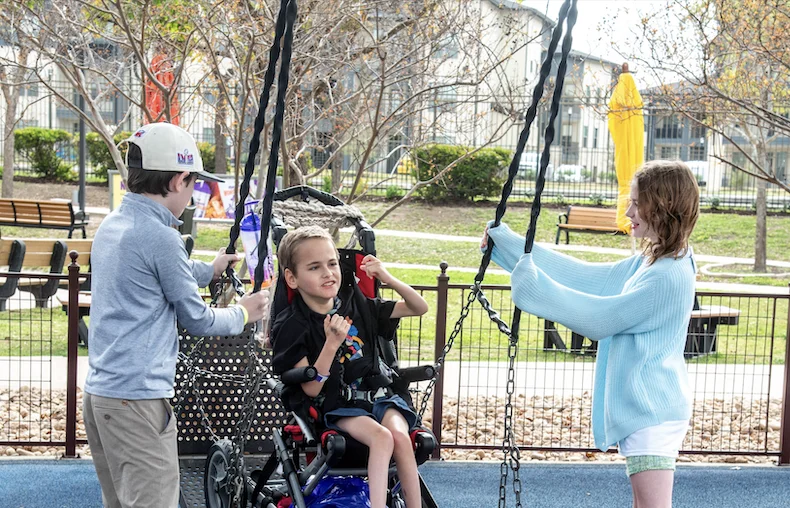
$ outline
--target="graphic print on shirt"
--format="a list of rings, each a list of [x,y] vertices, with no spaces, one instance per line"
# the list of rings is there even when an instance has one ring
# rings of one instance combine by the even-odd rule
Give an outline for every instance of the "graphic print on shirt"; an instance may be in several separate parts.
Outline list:
[[[358,335],[358,329],[352,323],[345,339],[345,351],[339,359],[340,363],[344,363],[347,359],[350,362],[363,357],[362,348],[364,343]]]

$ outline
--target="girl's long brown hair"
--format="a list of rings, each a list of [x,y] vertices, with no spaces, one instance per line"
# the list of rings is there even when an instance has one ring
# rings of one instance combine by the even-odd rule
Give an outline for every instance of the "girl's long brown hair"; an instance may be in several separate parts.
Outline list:
[[[640,215],[657,237],[656,243],[648,240],[645,249],[650,264],[663,257],[677,257],[688,248],[688,242],[699,215],[699,188],[695,177],[687,165],[679,161],[656,160],[645,163],[634,177],[637,183],[638,197],[638,210]]]

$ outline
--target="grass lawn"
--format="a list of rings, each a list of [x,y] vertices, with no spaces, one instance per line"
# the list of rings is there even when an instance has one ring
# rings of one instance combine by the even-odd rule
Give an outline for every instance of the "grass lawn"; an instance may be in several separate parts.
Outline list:
[[[409,230],[418,232],[477,237],[481,236],[485,224],[494,217],[494,206],[448,207],[411,203],[394,211],[376,227],[382,229]],[[475,243],[378,236],[377,246],[381,259],[392,262],[438,266],[441,261],[447,261],[451,267],[478,268],[481,257]],[[753,242],[756,216],[718,213],[702,213],[692,238],[692,245],[696,254],[749,258],[753,256]],[[790,261],[790,216],[768,216],[768,253],[771,260]],[[227,246],[229,226],[200,224],[195,249],[214,250]],[[631,250],[631,238],[623,236],[580,234],[571,234],[571,244],[614,248]],[[558,215],[566,209],[546,207],[542,211],[539,219],[536,241],[554,243]],[[732,282],[787,287],[790,279],[755,275],[735,279],[719,276],[700,276],[701,282]],[[525,233],[528,225],[530,209],[522,205],[510,208],[504,219],[515,232]],[[388,207],[388,203],[372,201],[358,204],[367,218],[375,219]],[[622,256],[571,251],[570,255],[592,262],[621,260]]]
[[[691,359],[693,363],[784,364],[786,327],[788,312],[788,300],[774,300],[731,297],[704,297],[699,304],[724,306],[742,310],[738,325],[718,327],[717,353]],[[449,358],[479,361],[503,360],[507,358],[507,339],[488,318],[481,306],[475,301]],[[400,346],[406,349],[406,358],[416,360],[418,350],[420,361],[432,359],[436,322],[436,290],[424,290],[423,295],[429,304],[429,313],[421,318],[403,319],[399,334]],[[578,355],[543,350],[543,321],[531,315],[522,315],[519,361],[587,361]],[[512,304],[508,288],[509,277],[504,275],[492,275],[486,278],[486,284],[500,284],[504,287],[485,291],[486,296],[506,322],[510,324],[512,317]],[[468,292],[451,288],[448,297],[447,338],[460,317]],[[413,286],[435,286],[438,271],[391,269],[392,274],[404,281],[407,276]],[[454,272],[449,272],[452,286],[473,282],[474,274]],[[571,332],[560,325],[556,325],[564,341],[569,347]],[[385,292],[385,297],[394,298]]]
[[[31,309],[0,312],[0,356],[67,356],[67,342],[68,324],[66,315],[60,307],[46,309]],[[80,346],[79,355],[87,355],[87,349]]]

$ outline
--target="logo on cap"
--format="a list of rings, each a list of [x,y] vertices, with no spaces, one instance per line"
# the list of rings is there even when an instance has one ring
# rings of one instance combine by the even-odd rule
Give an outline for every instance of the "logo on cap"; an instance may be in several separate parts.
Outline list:
[[[193,155],[188,152],[188,149],[184,149],[183,153],[177,153],[177,160],[178,164],[183,165],[190,165],[190,166],[194,164],[194,160]]]
[[[142,137],[145,133],[146,132],[144,129],[140,129],[134,133],[134,137],[138,138]]]

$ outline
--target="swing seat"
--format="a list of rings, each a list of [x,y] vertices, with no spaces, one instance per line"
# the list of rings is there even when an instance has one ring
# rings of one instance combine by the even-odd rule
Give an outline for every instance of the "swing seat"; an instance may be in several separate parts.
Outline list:
[[[302,391],[300,384],[313,380],[318,372],[312,366],[292,369],[282,374],[279,379],[271,378],[266,380],[267,387],[277,396],[288,413],[284,425],[273,429],[272,434],[275,449],[263,467],[252,471],[247,479],[246,493],[253,506],[306,506],[303,499],[311,494],[323,479],[334,477],[366,477],[369,449],[346,434],[325,428],[323,416]],[[346,296],[360,299],[377,297],[381,282],[368,276],[360,267],[362,259],[368,254],[375,254],[375,235],[371,227],[359,217],[350,217],[360,249],[338,249],[342,276],[341,291]],[[401,396],[414,409],[408,389],[410,383],[430,380],[436,373],[432,365],[400,369],[397,360],[397,337],[390,341],[378,336],[373,349],[394,373],[395,380],[387,389]],[[305,201],[316,200],[331,208],[345,205],[337,198],[310,187],[303,186],[278,191],[274,196],[275,202],[297,197]],[[429,429],[419,426],[410,433],[417,465],[424,463],[436,449],[436,439]],[[289,306],[295,294],[286,284],[277,284],[271,306],[272,319]],[[391,463],[389,473],[387,505],[392,508],[405,508],[395,466]],[[271,228],[273,242],[277,246],[287,231],[285,221],[293,222],[298,218],[275,211],[272,216]],[[232,444],[228,441],[219,441],[209,454],[207,464],[222,463],[225,456],[229,457]],[[437,504],[420,476],[423,508],[435,508]],[[214,470],[215,483],[221,482],[222,468]],[[366,392],[355,392],[356,399],[375,396]],[[275,474],[280,469],[283,475]]]

